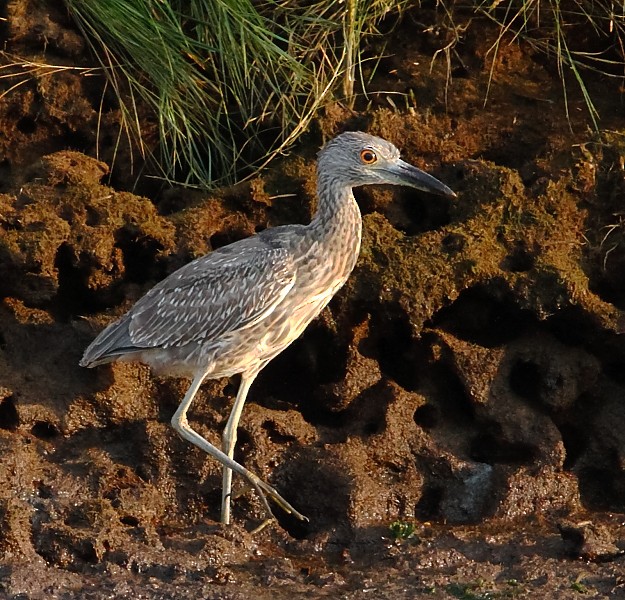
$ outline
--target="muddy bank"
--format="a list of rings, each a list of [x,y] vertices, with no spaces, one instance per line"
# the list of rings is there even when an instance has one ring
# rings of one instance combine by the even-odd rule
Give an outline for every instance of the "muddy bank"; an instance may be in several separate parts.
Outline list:
[[[0,589],[8,597],[248,598],[253,595],[361,598],[464,597],[625,597],[621,575],[625,502],[624,448],[625,343],[619,332],[623,329],[625,241],[621,221],[625,148],[616,99],[603,133],[589,133],[584,110],[571,110],[572,122],[565,118],[559,81],[526,47],[502,48],[488,104],[482,107],[490,70],[484,58],[494,32],[475,29],[462,50],[466,72],[446,84],[444,63],[430,69],[431,43],[413,36],[411,16],[394,33],[396,48],[375,76],[372,103],[349,112],[339,104],[326,108],[315,129],[294,152],[248,183],[213,193],[163,188],[133,175],[112,160],[118,115],[111,105],[103,118],[98,161],[95,132],[102,83],[71,71],[34,78],[0,101],[2,187],[0,197],[0,554]],[[278,513],[280,525],[253,537],[248,533],[264,516],[257,498],[238,483],[233,528],[218,526],[221,477],[217,464],[176,436],[168,424],[188,382],[156,378],[142,365],[114,365],[86,371],[77,363],[89,340],[165,275],[199,255],[270,226],[308,220],[314,209],[314,154],[324,138],[346,129],[364,129],[395,142],[408,160],[432,172],[459,193],[454,203],[407,190],[371,188],[355,192],[364,215],[363,252],[352,278],[305,334],[263,372],[252,390],[240,425],[237,459],[272,484],[311,520],[304,525]],[[217,445],[237,387],[236,379],[206,383],[189,414],[193,427]],[[66,17],[51,12],[48,25],[50,58],[83,65],[87,60]],[[7,37],[17,52],[40,51],[44,42],[14,25],[20,3],[13,3]],[[412,104],[399,107],[390,92],[408,94]],[[582,108],[581,99],[572,95],[568,106]]]

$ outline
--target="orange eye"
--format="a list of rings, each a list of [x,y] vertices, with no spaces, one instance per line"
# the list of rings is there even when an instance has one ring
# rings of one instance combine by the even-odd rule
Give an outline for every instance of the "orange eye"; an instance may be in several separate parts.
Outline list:
[[[374,151],[369,149],[365,149],[360,152],[360,158],[363,163],[367,165],[374,164],[377,160],[377,156]]]

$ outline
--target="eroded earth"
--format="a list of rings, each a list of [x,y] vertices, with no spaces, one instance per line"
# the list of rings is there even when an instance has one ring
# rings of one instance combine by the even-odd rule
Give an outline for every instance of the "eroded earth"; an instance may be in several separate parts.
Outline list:
[[[568,82],[568,121],[557,71],[521,42],[499,47],[487,102],[494,31],[485,23],[472,25],[459,48],[451,79],[443,56],[430,60],[446,42],[414,31],[437,18],[433,10],[407,11],[372,79],[370,97],[348,110],[339,101],[326,107],[312,130],[290,154],[244,184],[209,192],[167,187],[141,173],[137,151],[118,143],[119,115],[114,101],[102,102],[103,80],[74,69],[95,64],[67,15],[49,2],[9,1],[2,33],[11,56],[69,68],[30,72],[23,63],[4,70],[0,118],[0,596],[8,598],[578,598],[625,598],[625,346],[622,311],[625,307],[624,141],[622,109],[615,84],[589,73],[604,121],[593,131],[581,94]],[[168,423],[189,382],[154,378],[146,366],[128,363],[83,370],[77,363],[91,339],[159,280],[189,260],[269,226],[308,220],[314,210],[314,156],[322,141],[345,129],[364,129],[397,143],[406,159],[436,175],[459,194],[454,202],[408,190],[372,188],[355,191],[364,216],[363,251],[353,276],[308,331],[262,373],[252,390],[240,424],[236,459],[270,482],[311,521],[302,524],[278,512],[279,524],[250,535],[264,517],[260,501],[237,480],[233,527],[218,525],[221,477],[217,463],[176,436]],[[217,445],[237,388],[235,378],[204,384],[190,412],[192,426]]]

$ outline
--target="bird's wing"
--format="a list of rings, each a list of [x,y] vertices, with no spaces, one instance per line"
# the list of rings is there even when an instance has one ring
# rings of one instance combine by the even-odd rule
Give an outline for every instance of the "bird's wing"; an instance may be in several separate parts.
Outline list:
[[[133,346],[146,348],[179,346],[192,342],[210,341],[228,332],[247,327],[271,313],[293,286],[295,281],[295,269],[291,255],[285,248],[272,246],[256,238],[248,238],[198,259],[184,266],[152,289],[130,311],[128,333]]]

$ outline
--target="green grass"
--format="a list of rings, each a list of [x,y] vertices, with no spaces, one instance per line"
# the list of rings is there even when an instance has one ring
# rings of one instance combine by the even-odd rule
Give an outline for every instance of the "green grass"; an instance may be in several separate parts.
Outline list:
[[[439,26],[447,31],[446,40],[434,56],[445,55],[451,78],[451,63],[471,27],[486,19],[497,25],[498,34],[485,58],[490,65],[492,81],[503,44],[521,43],[552,65],[561,78],[567,114],[571,84],[579,87],[594,127],[598,129],[600,116],[592,86],[586,83],[590,70],[621,81],[625,80],[625,5],[602,0],[474,0],[470,3],[448,0],[435,4],[434,25],[419,23],[419,1],[400,0],[166,0],[65,0],[69,11],[84,34],[105,73],[108,90],[112,90],[120,106],[120,137],[124,135],[160,168],[163,178],[204,186],[234,182],[256,171],[290,146],[307,129],[321,106],[333,99],[352,107],[357,93],[366,93],[368,83],[362,76],[363,39],[376,34],[384,18],[386,31],[408,6],[417,18],[410,20],[417,36]],[[380,51],[370,59],[374,67],[380,59]],[[393,42],[390,34],[379,46]]]
[[[415,534],[416,530],[414,523],[403,521],[396,520],[390,524],[389,529],[392,536],[394,540],[398,541],[402,541],[413,538]]]
[[[334,93],[349,100],[353,97],[362,35],[375,32],[376,22],[390,11],[397,13],[408,0],[363,0],[294,2],[287,0],[188,0],[107,0],[66,0],[67,6],[95,52],[120,103],[123,127],[139,144],[145,156],[153,149],[143,145],[139,104],[148,105],[154,117],[161,145],[159,159],[164,176],[204,185],[231,181],[260,167],[291,144],[306,129],[319,107]]]

